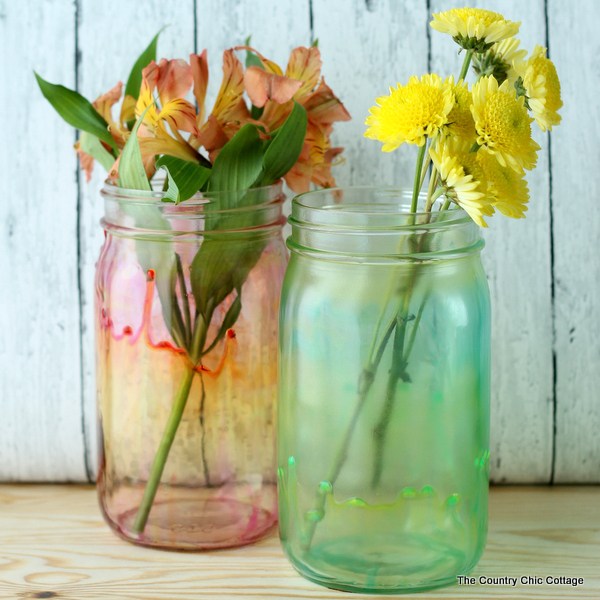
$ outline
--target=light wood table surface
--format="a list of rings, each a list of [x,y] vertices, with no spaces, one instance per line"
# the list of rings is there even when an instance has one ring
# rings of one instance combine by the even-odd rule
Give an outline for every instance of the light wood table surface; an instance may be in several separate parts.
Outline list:
[[[104,523],[97,507],[94,488],[90,486],[49,485],[0,485],[0,599],[39,598],[169,600],[185,599],[203,600],[316,598],[357,600],[375,596],[348,594],[322,588],[303,579],[293,570],[282,554],[276,532],[253,546],[207,553],[173,553],[136,547],[117,538]],[[472,577],[543,577],[543,584],[492,585],[476,583],[469,586],[456,586],[411,596],[417,598],[535,598],[600,599],[600,487],[583,486],[579,487],[496,487],[491,489],[489,538],[485,553]],[[544,580],[548,577],[584,578],[583,585],[549,584]]]

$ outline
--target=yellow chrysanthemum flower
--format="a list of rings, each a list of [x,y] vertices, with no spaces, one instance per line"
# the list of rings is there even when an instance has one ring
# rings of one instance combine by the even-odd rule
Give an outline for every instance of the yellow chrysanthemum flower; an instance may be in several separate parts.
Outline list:
[[[443,12],[433,14],[433,18],[430,24],[432,28],[440,32],[450,34],[456,43],[466,50],[473,50],[477,52],[483,52],[489,49],[494,43],[513,36],[517,34],[520,26],[520,22],[512,22],[505,19],[501,14],[487,10],[475,8],[456,8]]]
[[[522,70],[527,54],[525,49],[519,48],[520,44],[519,40],[513,36],[496,43],[486,52],[480,54],[476,54],[473,58],[473,67],[475,71],[480,77],[487,76],[494,76],[500,85],[507,79],[511,85],[516,82]]]
[[[541,147],[531,138],[531,124],[533,120],[529,115],[525,106],[523,97],[517,98],[513,87],[506,80],[500,87],[495,77],[483,77],[473,86],[473,113],[477,135],[477,144],[487,151],[495,155],[502,166],[509,166],[517,171],[534,168],[537,160],[537,152]]]
[[[495,56],[503,61],[507,66],[507,73],[509,80],[515,81],[520,66],[524,63],[528,52],[524,49],[519,47],[521,42],[515,37],[511,37],[499,42],[492,47],[491,51]]]
[[[475,222],[482,227],[488,227],[483,216],[491,216],[494,212],[494,208],[484,192],[485,186],[483,179],[483,172],[477,163],[476,154],[467,152],[465,146],[452,140],[448,140],[432,145],[429,151],[433,163],[438,172],[447,197],[451,199],[468,213]]]
[[[454,98],[451,87],[435,74],[425,74],[420,79],[415,76],[411,77],[407,85],[398,84],[396,88],[390,88],[390,95],[377,98],[376,105],[372,107],[365,123],[368,127],[364,135],[368,138],[375,139],[383,143],[382,151],[387,152],[393,151],[404,143],[423,145],[427,137],[434,137],[447,122],[448,116],[454,104]]]
[[[555,66],[551,60],[546,57],[546,49],[540,46],[535,46],[531,56],[522,69],[522,78],[528,105],[536,122],[543,131],[551,130],[553,126],[558,125],[562,119],[557,111],[563,106],[560,83]]]
[[[472,105],[472,95],[468,88],[467,84],[461,80],[455,84],[452,76],[448,81],[454,95],[454,105],[448,116],[448,123],[446,130],[448,135],[457,137],[468,142],[472,145],[475,141],[476,137],[475,125],[471,109]]]
[[[529,198],[529,191],[524,172],[518,172],[511,168],[501,165],[496,158],[488,153],[477,152],[479,164],[483,172],[486,183],[486,193],[496,208],[505,215],[512,218],[524,218]]]

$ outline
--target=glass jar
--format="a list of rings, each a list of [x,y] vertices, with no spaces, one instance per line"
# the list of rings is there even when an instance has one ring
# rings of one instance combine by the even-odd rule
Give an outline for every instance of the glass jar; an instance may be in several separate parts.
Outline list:
[[[102,222],[106,235],[96,273],[97,378],[100,454],[98,489],[101,508],[109,525],[122,537],[138,544],[176,550],[196,550],[242,545],[256,540],[276,523],[276,463],[274,429],[277,382],[277,344],[279,293],[288,256],[281,235],[283,197],[280,184],[243,192],[198,195],[178,205],[163,201],[163,192],[139,192],[106,185],[102,191],[106,212]]]
[[[280,534],[285,552],[296,569],[306,578],[326,586],[347,591],[389,593],[422,590],[456,582],[456,575],[466,574],[476,564],[484,548],[487,525],[489,442],[490,317],[488,285],[479,257],[483,244],[477,225],[460,209],[410,214],[410,197],[397,190],[382,188],[350,188],[310,192],[294,198],[291,218],[290,261],[284,282],[280,315],[280,385],[278,462]]]

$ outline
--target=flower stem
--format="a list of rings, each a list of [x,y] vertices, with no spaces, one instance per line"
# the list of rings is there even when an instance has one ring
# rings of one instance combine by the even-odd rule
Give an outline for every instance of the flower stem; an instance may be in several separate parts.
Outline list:
[[[182,262],[179,254],[175,253],[177,272],[177,276],[179,281],[180,291],[180,295],[183,303],[182,314],[186,340],[186,347],[188,350],[191,343],[191,333],[192,329],[191,320],[191,314],[184,272]],[[176,300],[175,296],[174,300]]]
[[[432,161],[430,153],[428,152],[424,162],[423,168],[421,174],[420,180],[419,189],[421,189],[426,178],[429,167]]]
[[[434,168],[431,174],[428,189],[425,211],[427,212],[431,212],[432,206],[438,196],[435,195],[435,188],[437,184],[439,174],[436,168]]]
[[[392,361],[386,392],[386,396],[384,406],[379,419],[373,431],[375,447],[374,466],[373,474],[371,484],[374,490],[379,485],[381,478],[383,466],[383,453],[384,445],[391,414],[395,403],[395,398],[397,385],[400,379],[407,382],[410,381],[405,369],[407,363],[402,358],[404,343],[406,335],[406,327],[407,321],[406,312],[408,309],[408,304],[409,294],[406,295],[402,310],[398,317],[398,324],[395,331]]]
[[[459,80],[464,80],[468,72],[468,71],[473,54],[473,51],[474,50],[470,49],[466,51],[465,59],[464,59],[460,74],[459,76]]]
[[[361,412],[363,408],[372,385],[378,368],[389,339],[397,324],[397,320],[395,317],[388,325],[376,352],[372,352],[368,365],[364,367],[359,380],[358,391],[358,399],[348,427],[330,470],[327,480],[333,487],[347,458],[348,449]],[[305,547],[308,551],[312,543],[317,524],[317,521],[311,521],[309,530],[306,537]],[[325,505],[325,495],[319,494],[316,502],[315,509],[318,513],[322,513]]]
[[[418,206],[418,198],[420,190],[421,180],[421,174],[427,145],[425,142],[419,149],[418,153],[414,179],[412,199],[411,204],[411,213],[416,213]]]
[[[142,533],[145,528],[167,460],[177,430],[182,418],[194,377],[195,371],[190,364],[186,372],[174,401],[168,420],[151,468],[150,475],[133,526],[133,532]]]

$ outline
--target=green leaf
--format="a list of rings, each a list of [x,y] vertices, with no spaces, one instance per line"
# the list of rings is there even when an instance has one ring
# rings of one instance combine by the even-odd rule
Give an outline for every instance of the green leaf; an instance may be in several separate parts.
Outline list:
[[[249,273],[260,257],[265,246],[264,236],[257,234],[254,240],[246,231],[243,238],[232,234],[223,233],[221,238],[214,236],[205,240],[193,260],[191,266],[191,283],[197,309],[205,316],[218,305],[235,289],[240,290]]]
[[[144,168],[139,142],[137,136],[137,132],[144,118],[146,113],[152,105],[149,105],[140,116],[136,122],[126,143],[121,154],[119,166],[119,184],[122,188],[141,190],[152,190]]]
[[[262,168],[264,144],[259,135],[257,127],[252,124],[245,124],[236,134],[221,150],[214,163],[208,185],[209,191],[235,191],[248,189],[258,177]],[[225,204],[220,206],[223,209],[235,207],[235,194],[226,197]]]
[[[203,355],[209,354],[224,336],[228,329],[230,329],[235,323],[241,312],[242,307],[241,298],[241,289],[238,289],[236,297],[227,311],[217,334],[211,344],[203,351]]]
[[[142,80],[142,71],[151,61],[156,60],[156,52],[158,40],[160,34],[164,28],[156,34],[148,46],[137,59],[131,70],[125,89],[125,96],[129,95],[130,96],[137,100],[140,91]]]
[[[117,153],[118,147],[109,132],[107,123],[90,102],[77,92],[60,85],[50,83],[34,72],[38,84],[43,95],[66,122],[77,129],[90,133],[106,143]]]
[[[305,109],[295,101],[292,111],[284,123],[276,132],[270,142],[263,158],[262,170],[255,185],[269,185],[284,176],[294,165],[300,156],[306,135],[307,125],[307,114]]]
[[[115,161],[114,156],[109,152],[105,148],[97,137],[85,131],[80,134],[79,140],[80,146],[82,151],[90,155],[103,166],[106,171],[110,171]]]
[[[157,169],[162,168],[168,173],[168,188],[164,198],[170,200],[177,204],[190,198],[201,189],[211,175],[211,170],[204,167],[195,162],[187,161],[175,157],[164,155],[156,162]]]
[[[196,303],[196,308],[205,321],[209,321],[215,308],[235,289],[240,290],[249,273],[260,257],[265,247],[264,237],[261,233],[224,231],[216,234],[220,228],[220,220],[217,213],[214,219],[207,220],[207,233],[200,249],[192,261],[191,270],[191,285]],[[214,204],[217,211],[243,206],[246,198],[253,197],[246,192],[261,173],[265,143],[261,140],[258,129],[254,124],[247,124],[224,146],[215,160],[209,182],[209,191],[231,192],[219,194],[219,202]],[[232,218],[227,219],[227,229],[232,229]],[[240,221],[240,228],[251,226]],[[248,216],[241,215],[240,219]]]

